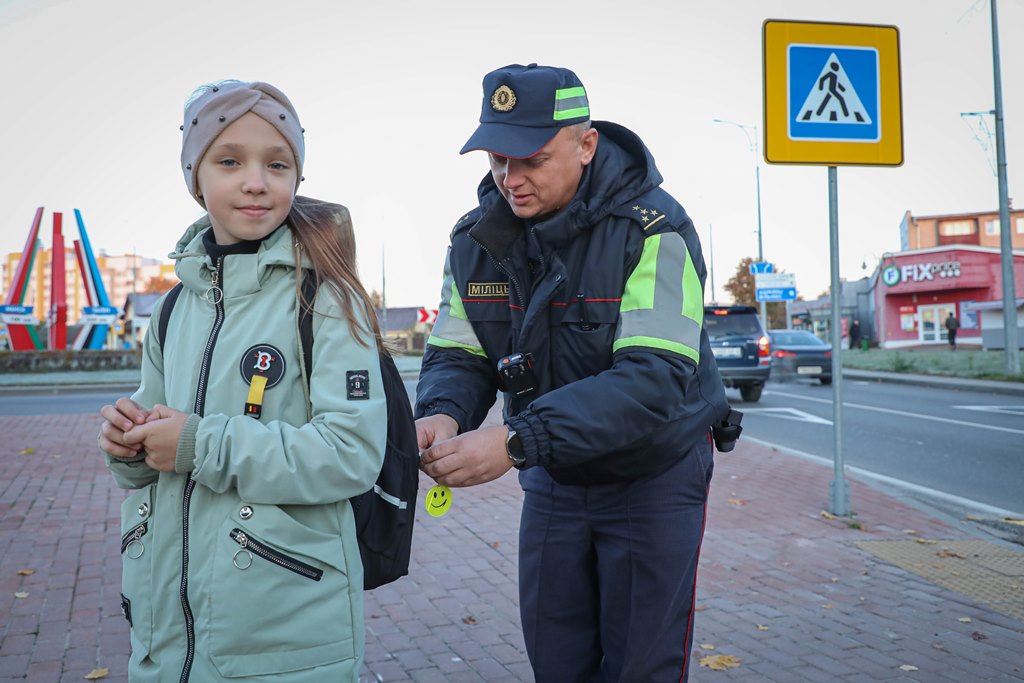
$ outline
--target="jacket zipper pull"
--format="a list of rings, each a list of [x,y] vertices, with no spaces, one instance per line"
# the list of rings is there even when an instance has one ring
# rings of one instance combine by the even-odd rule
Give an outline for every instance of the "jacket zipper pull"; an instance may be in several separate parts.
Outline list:
[[[246,570],[252,565],[253,561],[252,553],[247,549],[248,539],[245,533],[238,533],[236,540],[240,544],[240,549],[235,552],[233,556],[232,561],[235,567],[241,570]],[[241,564],[239,560],[240,556],[242,559]]]
[[[210,287],[206,291],[205,295],[208,301],[213,305],[218,305],[223,299],[223,292],[219,285],[220,259],[212,274]]]

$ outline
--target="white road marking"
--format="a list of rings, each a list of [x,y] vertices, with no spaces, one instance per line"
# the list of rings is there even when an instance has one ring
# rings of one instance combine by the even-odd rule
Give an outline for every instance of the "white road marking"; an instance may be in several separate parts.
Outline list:
[[[793,408],[746,408],[742,411],[746,414],[762,414],[816,424],[821,424],[831,426],[833,421]]]
[[[939,422],[956,425],[1003,432],[1024,435],[1024,430],[970,422],[948,418],[920,414],[854,403],[843,402],[843,408],[854,408]],[[832,400],[774,391],[765,392],[767,394],[827,404],[832,404]]]
[[[1024,405],[1002,405],[992,406],[970,405],[958,405],[952,407],[958,409],[1014,415],[1015,416],[1024,416]]]

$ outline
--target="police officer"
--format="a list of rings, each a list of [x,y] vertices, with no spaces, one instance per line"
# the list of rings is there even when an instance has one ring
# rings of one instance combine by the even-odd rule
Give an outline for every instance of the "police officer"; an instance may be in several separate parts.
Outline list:
[[[451,235],[439,314],[426,350],[417,391],[417,427],[423,470],[442,485],[467,486],[493,480],[515,467],[525,494],[520,529],[520,608],[527,650],[538,683],[577,681],[678,681],[687,679],[694,610],[694,584],[713,464],[710,428],[730,413],[703,325],[703,288],[706,272],[698,237],[684,209],[660,187],[662,179],[648,150],[636,134],[614,123],[591,121],[587,92],[569,69],[530,64],[505,66],[484,76],[480,125],[461,151],[484,150],[491,168],[478,187],[479,205],[457,222]],[[479,429],[498,390],[504,393],[504,425]]]

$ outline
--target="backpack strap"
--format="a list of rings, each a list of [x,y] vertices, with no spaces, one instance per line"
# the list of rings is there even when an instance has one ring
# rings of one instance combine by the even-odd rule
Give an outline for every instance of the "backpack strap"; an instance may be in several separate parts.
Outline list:
[[[157,335],[158,343],[162,353],[163,349],[170,317],[177,299],[184,286],[179,282],[168,292],[161,307],[160,315],[158,320]]]
[[[304,367],[304,376],[308,389],[312,370],[313,336],[312,326],[313,306],[319,285],[318,279],[313,271],[302,269],[302,292],[303,298],[308,304],[299,303],[301,309],[299,323],[299,331]]]

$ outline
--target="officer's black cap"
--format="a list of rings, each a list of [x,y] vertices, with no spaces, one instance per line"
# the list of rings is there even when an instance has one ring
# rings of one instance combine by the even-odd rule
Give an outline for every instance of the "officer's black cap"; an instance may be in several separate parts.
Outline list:
[[[578,77],[569,69],[531,64],[526,66],[516,64],[503,67],[487,74],[483,80],[483,99],[479,126],[459,153],[477,150],[484,150],[500,156],[518,159],[529,158],[541,150],[562,128],[590,120],[589,105],[585,89]]]

